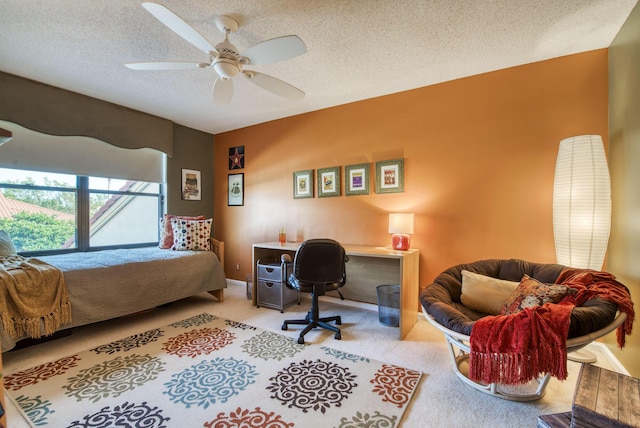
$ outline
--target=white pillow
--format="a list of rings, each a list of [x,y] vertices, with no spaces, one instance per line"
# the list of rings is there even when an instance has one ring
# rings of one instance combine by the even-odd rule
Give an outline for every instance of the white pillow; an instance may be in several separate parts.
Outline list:
[[[467,307],[476,311],[492,315],[499,315],[504,305],[514,291],[518,286],[520,282],[507,281],[487,276],[464,270],[462,270],[462,288],[461,301]]]

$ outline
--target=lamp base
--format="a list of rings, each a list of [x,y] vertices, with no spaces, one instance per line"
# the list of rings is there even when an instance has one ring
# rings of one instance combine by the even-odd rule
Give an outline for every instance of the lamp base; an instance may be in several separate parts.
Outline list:
[[[393,234],[392,237],[392,248],[395,250],[407,251],[410,247],[410,235],[406,234]]]

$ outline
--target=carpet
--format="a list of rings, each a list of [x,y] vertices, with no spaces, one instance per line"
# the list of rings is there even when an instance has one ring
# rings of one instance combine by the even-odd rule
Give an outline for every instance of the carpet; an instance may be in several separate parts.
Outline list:
[[[33,426],[72,427],[220,427],[394,427],[399,425],[423,373],[326,347],[310,344],[298,345],[295,339],[210,314],[204,313],[160,327],[19,372],[5,374],[5,387],[9,396],[28,417]]]

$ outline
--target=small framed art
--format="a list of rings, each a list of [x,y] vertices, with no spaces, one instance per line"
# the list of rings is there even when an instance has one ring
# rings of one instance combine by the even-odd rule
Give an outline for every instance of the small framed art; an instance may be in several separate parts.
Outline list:
[[[244,169],[244,146],[233,147],[229,148],[229,170],[240,169]]]
[[[244,173],[238,173],[236,174],[228,174],[228,206],[244,206]]]
[[[294,190],[293,195],[294,199],[313,198],[313,191],[314,187],[313,178],[313,170],[304,170],[300,171],[293,172],[293,182]]]
[[[341,185],[340,180],[340,167],[331,167],[329,168],[322,168],[317,170],[318,197],[325,197],[340,196]]]
[[[403,159],[394,159],[396,160],[381,161],[376,163],[376,193],[395,193],[404,191],[404,170]]]
[[[345,166],[345,196],[360,195],[369,195],[369,174],[370,164],[365,163],[363,164],[357,164]]]
[[[201,172],[197,170],[186,169],[182,169],[181,182],[181,194],[182,200],[201,200]]]

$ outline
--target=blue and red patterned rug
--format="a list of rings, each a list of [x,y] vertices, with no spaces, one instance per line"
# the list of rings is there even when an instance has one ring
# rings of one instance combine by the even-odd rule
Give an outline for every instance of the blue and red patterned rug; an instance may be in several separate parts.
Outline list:
[[[399,425],[422,376],[421,372],[400,367],[314,344],[298,345],[296,339],[204,313],[199,315],[23,371],[6,375],[4,381],[7,392],[29,418],[33,426],[68,427],[205,427],[395,427]]]

